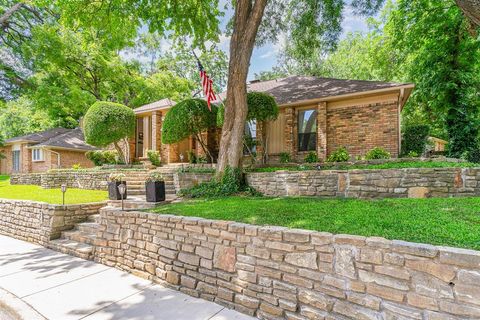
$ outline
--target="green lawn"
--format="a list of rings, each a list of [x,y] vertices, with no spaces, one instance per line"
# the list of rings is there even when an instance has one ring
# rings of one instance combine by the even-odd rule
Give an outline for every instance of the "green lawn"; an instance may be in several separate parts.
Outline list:
[[[256,197],[229,197],[220,199],[204,200],[194,200],[162,206],[151,211],[159,213],[194,216],[212,219],[230,220],[252,224],[265,225],[275,225],[312,230],[368,236],[376,236],[407,241],[468,248],[480,250],[480,198],[406,199],[362,200],[345,199],[337,200],[326,200],[310,198],[278,198]]]
[[[0,198],[23,200],[28,200],[44,202],[55,204],[62,204],[62,195],[60,188],[52,189],[43,189],[39,186],[27,185],[10,185],[8,176],[0,176]],[[68,189],[65,195],[65,204],[74,204],[96,202],[107,200],[108,196],[106,191],[75,189]]]

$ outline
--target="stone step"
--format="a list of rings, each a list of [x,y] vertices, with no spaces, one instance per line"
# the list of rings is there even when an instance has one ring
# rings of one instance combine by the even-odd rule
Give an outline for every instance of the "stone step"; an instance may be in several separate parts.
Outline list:
[[[99,223],[100,219],[100,215],[98,214],[94,214],[96,215],[92,215],[88,216],[87,221],[88,222],[90,222]]]
[[[82,243],[68,239],[58,239],[56,240],[51,240],[47,245],[47,247],[53,250],[78,257],[84,259],[93,260],[93,253],[94,247],[88,244]]]
[[[128,200],[128,195],[136,195],[134,196],[141,195],[145,195],[146,193],[146,191],[144,190],[128,190],[127,199],[125,200]]]
[[[83,233],[94,234],[98,231],[99,225],[98,223],[94,222],[84,222],[86,223],[81,223],[76,225],[76,230],[83,232]]]
[[[133,201],[125,200],[124,203],[124,209],[127,210],[138,210],[149,209],[153,208],[158,204],[149,202],[134,200]],[[108,200],[107,203],[108,207],[113,208],[121,208],[122,206],[121,201],[113,200]]]
[[[94,234],[89,233],[80,231],[78,230],[74,230],[72,231],[66,231],[62,232],[62,234],[61,238],[64,239],[72,240],[77,242],[90,245],[94,245],[97,238],[96,237],[96,233]]]

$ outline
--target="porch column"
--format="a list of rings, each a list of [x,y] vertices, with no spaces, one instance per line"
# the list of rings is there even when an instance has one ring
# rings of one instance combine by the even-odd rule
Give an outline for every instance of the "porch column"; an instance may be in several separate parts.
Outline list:
[[[161,139],[162,139],[161,127],[162,127],[163,122],[165,114],[162,114],[162,112],[157,112],[158,122],[157,121],[158,128],[157,132],[158,136],[159,152],[160,150],[161,161],[164,165],[170,163],[170,146],[167,144],[162,143]]]
[[[152,131],[151,136],[152,146],[152,150],[156,151],[160,151],[161,145],[161,137],[162,117],[161,112],[155,110],[152,114]]]
[[[320,102],[317,106],[317,154],[320,161],[326,161],[327,157],[327,102]]]
[[[143,156],[146,157],[147,155],[147,150],[149,149],[150,141],[150,137],[151,133],[149,131],[149,117],[147,116],[146,115],[143,119],[143,151],[144,149]]]
[[[295,112],[293,107],[287,107],[285,110],[285,130],[284,128],[285,151],[291,155],[292,159],[296,159],[295,144],[295,133],[294,129],[295,125]]]

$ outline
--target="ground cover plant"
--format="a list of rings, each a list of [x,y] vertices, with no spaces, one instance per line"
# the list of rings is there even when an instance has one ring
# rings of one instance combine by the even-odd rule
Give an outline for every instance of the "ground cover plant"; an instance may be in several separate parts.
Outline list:
[[[250,172],[273,172],[282,170],[293,171],[320,170],[342,170],[365,169],[391,169],[414,168],[461,168],[478,167],[479,165],[474,163],[466,162],[431,161],[414,161],[407,160],[405,161],[380,163],[378,164],[322,164],[318,166],[314,166],[306,164],[294,166],[286,166],[264,167],[247,169]]]
[[[0,198],[20,200],[29,200],[42,202],[46,202],[52,204],[62,204],[62,193],[60,188],[50,189],[44,189],[39,186],[31,185],[10,185],[9,176],[0,176]],[[69,188],[65,195],[65,204],[75,204],[105,201],[108,197],[106,191],[96,190],[88,190]]]
[[[201,217],[211,219],[229,220],[258,225],[273,225],[329,232],[337,234],[350,234],[366,236],[376,236],[407,241],[476,249],[480,251],[480,198],[442,198],[420,199],[395,199],[373,200],[343,199],[296,198],[242,197],[234,196],[207,200],[192,200],[159,207],[150,211],[162,214],[170,214]]]

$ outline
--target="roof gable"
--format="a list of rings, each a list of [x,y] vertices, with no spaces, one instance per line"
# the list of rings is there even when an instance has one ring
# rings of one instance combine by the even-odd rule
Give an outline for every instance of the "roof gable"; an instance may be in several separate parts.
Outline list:
[[[176,102],[168,98],[164,99],[162,99],[149,104],[144,105],[133,110],[136,114],[144,113],[146,112],[167,109],[175,105],[177,103]]]

